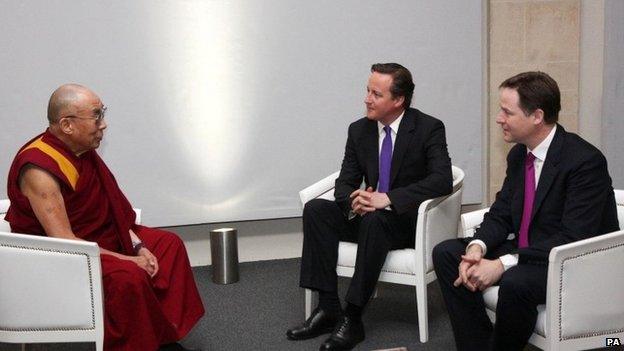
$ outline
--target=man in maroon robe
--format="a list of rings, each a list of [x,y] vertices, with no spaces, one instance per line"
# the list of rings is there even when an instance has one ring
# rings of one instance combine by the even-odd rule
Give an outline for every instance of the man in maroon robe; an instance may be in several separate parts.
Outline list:
[[[106,109],[97,95],[85,87],[68,83],[58,88],[51,96],[48,108],[49,128],[22,147],[13,161],[8,178],[8,195],[11,202],[6,218],[14,232],[97,242],[101,251],[104,297],[104,349],[109,350],[185,350],[177,341],[184,337],[204,314],[204,308],[197,290],[183,242],[173,233],[134,224],[135,212],[117,184],[115,178],[96,152],[107,126],[103,116]]]

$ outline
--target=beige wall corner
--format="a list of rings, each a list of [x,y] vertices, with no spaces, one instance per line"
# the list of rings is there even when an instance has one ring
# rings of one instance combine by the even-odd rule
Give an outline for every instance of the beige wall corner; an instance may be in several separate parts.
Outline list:
[[[562,95],[562,109],[559,122],[569,131],[579,131],[579,52],[581,32],[581,0],[544,1],[526,0],[489,0],[490,9],[488,18],[489,30],[489,112],[487,124],[489,126],[488,151],[489,168],[488,177],[489,200],[488,205],[492,203],[504,180],[506,165],[506,156],[511,146],[503,141],[499,126],[495,122],[495,117],[498,110],[498,87],[503,80],[518,73],[531,70],[539,70],[548,73],[558,82]]]

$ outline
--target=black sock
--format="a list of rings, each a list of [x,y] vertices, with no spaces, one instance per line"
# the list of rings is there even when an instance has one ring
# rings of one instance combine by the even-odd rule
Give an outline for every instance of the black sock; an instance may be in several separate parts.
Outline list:
[[[337,292],[333,292],[319,291],[319,302],[318,307],[326,312],[333,314],[338,314],[342,312],[340,302],[338,297]]]
[[[353,319],[360,320],[362,315],[363,307],[355,305],[351,303],[347,303],[347,305],[345,309],[345,315]]]

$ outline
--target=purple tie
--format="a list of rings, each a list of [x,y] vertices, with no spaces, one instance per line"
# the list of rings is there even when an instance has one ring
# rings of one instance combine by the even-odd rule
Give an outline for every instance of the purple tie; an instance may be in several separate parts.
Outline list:
[[[530,225],[535,195],[535,172],[534,163],[535,157],[532,153],[528,153],[525,160],[525,178],[524,201],[523,213],[520,227],[518,247],[523,248],[529,246],[528,230]]]
[[[390,126],[386,126],[383,128],[386,133],[382,143],[381,151],[379,161],[379,185],[377,191],[381,193],[386,193],[389,191],[390,175],[392,156],[392,145],[391,130]]]

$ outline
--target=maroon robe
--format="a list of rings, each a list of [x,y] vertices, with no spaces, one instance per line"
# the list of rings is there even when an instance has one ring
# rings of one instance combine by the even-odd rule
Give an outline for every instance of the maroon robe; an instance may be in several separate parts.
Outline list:
[[[93,149],[77,157],[57,138],[47,131],[33,139],[20,149],[11,166],[8,181],[8,194],[11,204],[6,216],[13,232],[40,235],[45,235],[44,230],[35,215],[28,200],[20,191],[18,180],[22,166],[30,163],[47,171],[55,177],[59,183],[72,230],[78,238],[98,243],[101,248],[126,255],[134,255],[129,230],[133,230],[158,260],[159,272],[152,278],[141,268],[131,261],[119,259],[111,255],[101,254],[104,296],[104,349],[109,350],[157,350],[161,344],[174,342],[183,338],[204,314],[203,304],[197,290],[185,248],[181,240],[173,233],[134,224],[136,215],[110,171]]]

